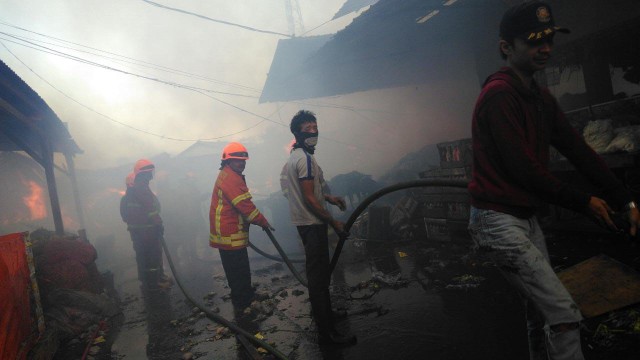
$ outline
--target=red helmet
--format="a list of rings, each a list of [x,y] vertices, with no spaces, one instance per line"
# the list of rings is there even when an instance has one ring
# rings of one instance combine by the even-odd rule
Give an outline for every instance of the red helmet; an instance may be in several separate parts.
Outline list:
[[[150,161],[146,159],[140,159],[135,163],[134,167],[134,171],[133,171],[135,176],[142,172],[149,172],[154,170],[155,169],[155,165]]]
[[[234,159],[246,160],[250,158],[249,157],[247,149],[241,144],[237,142],[231,142],[224,147],[221,160]]]
[[[134,186],[135,180],[135,174],[136,173],[132,172],[128,174],[125,181],[127,188],[130,188]]]

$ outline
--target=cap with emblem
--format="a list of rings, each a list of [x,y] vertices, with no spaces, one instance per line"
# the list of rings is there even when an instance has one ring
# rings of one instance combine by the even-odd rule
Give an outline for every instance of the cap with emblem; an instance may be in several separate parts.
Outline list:
[[[557,32],[570,33],[569,29],[562,27],[556,26],[550,6],[546,3],[541,1],[527,1],[510,8],[505,13],[500,24],[500,37],[504,40],[510,41],[515,38],[519,38],[528,41],[537,41],[545,38]]]

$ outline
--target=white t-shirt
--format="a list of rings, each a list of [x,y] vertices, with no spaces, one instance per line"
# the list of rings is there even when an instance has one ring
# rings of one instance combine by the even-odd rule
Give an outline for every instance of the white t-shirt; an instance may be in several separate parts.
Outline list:
[[[292,223],[296,226],[306,225],[323,224],[324,222],[309,210],[304,202],[300,180],[313,179],[314,187],[314,194],[320,205],[324,207],[324,193],[327,185],[324,179],[322,170],[317,163],[313,155],[306,152],[300,148],[294,148],[291,153],[288,161],[283,168],[281,174],[281,187],[285,196],[288,199]]]

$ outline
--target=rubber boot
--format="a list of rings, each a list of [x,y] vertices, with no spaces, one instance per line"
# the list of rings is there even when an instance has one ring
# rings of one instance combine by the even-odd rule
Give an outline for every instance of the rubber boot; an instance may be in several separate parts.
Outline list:
[[[550,330],[547,339],[547,344],[548,358],[551,360],[584,360],[584,356],[581,349],[580,330],[579,328],[562,332],[557,332]]]

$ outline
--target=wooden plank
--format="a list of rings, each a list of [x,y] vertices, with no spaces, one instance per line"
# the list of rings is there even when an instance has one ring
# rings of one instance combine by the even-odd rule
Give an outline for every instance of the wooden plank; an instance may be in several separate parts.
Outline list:
[[[576,302],[585,318],[590,318],[640,302],[640,274],[632,268],[602,254],[584,261],[559,273],[559,277]]]

